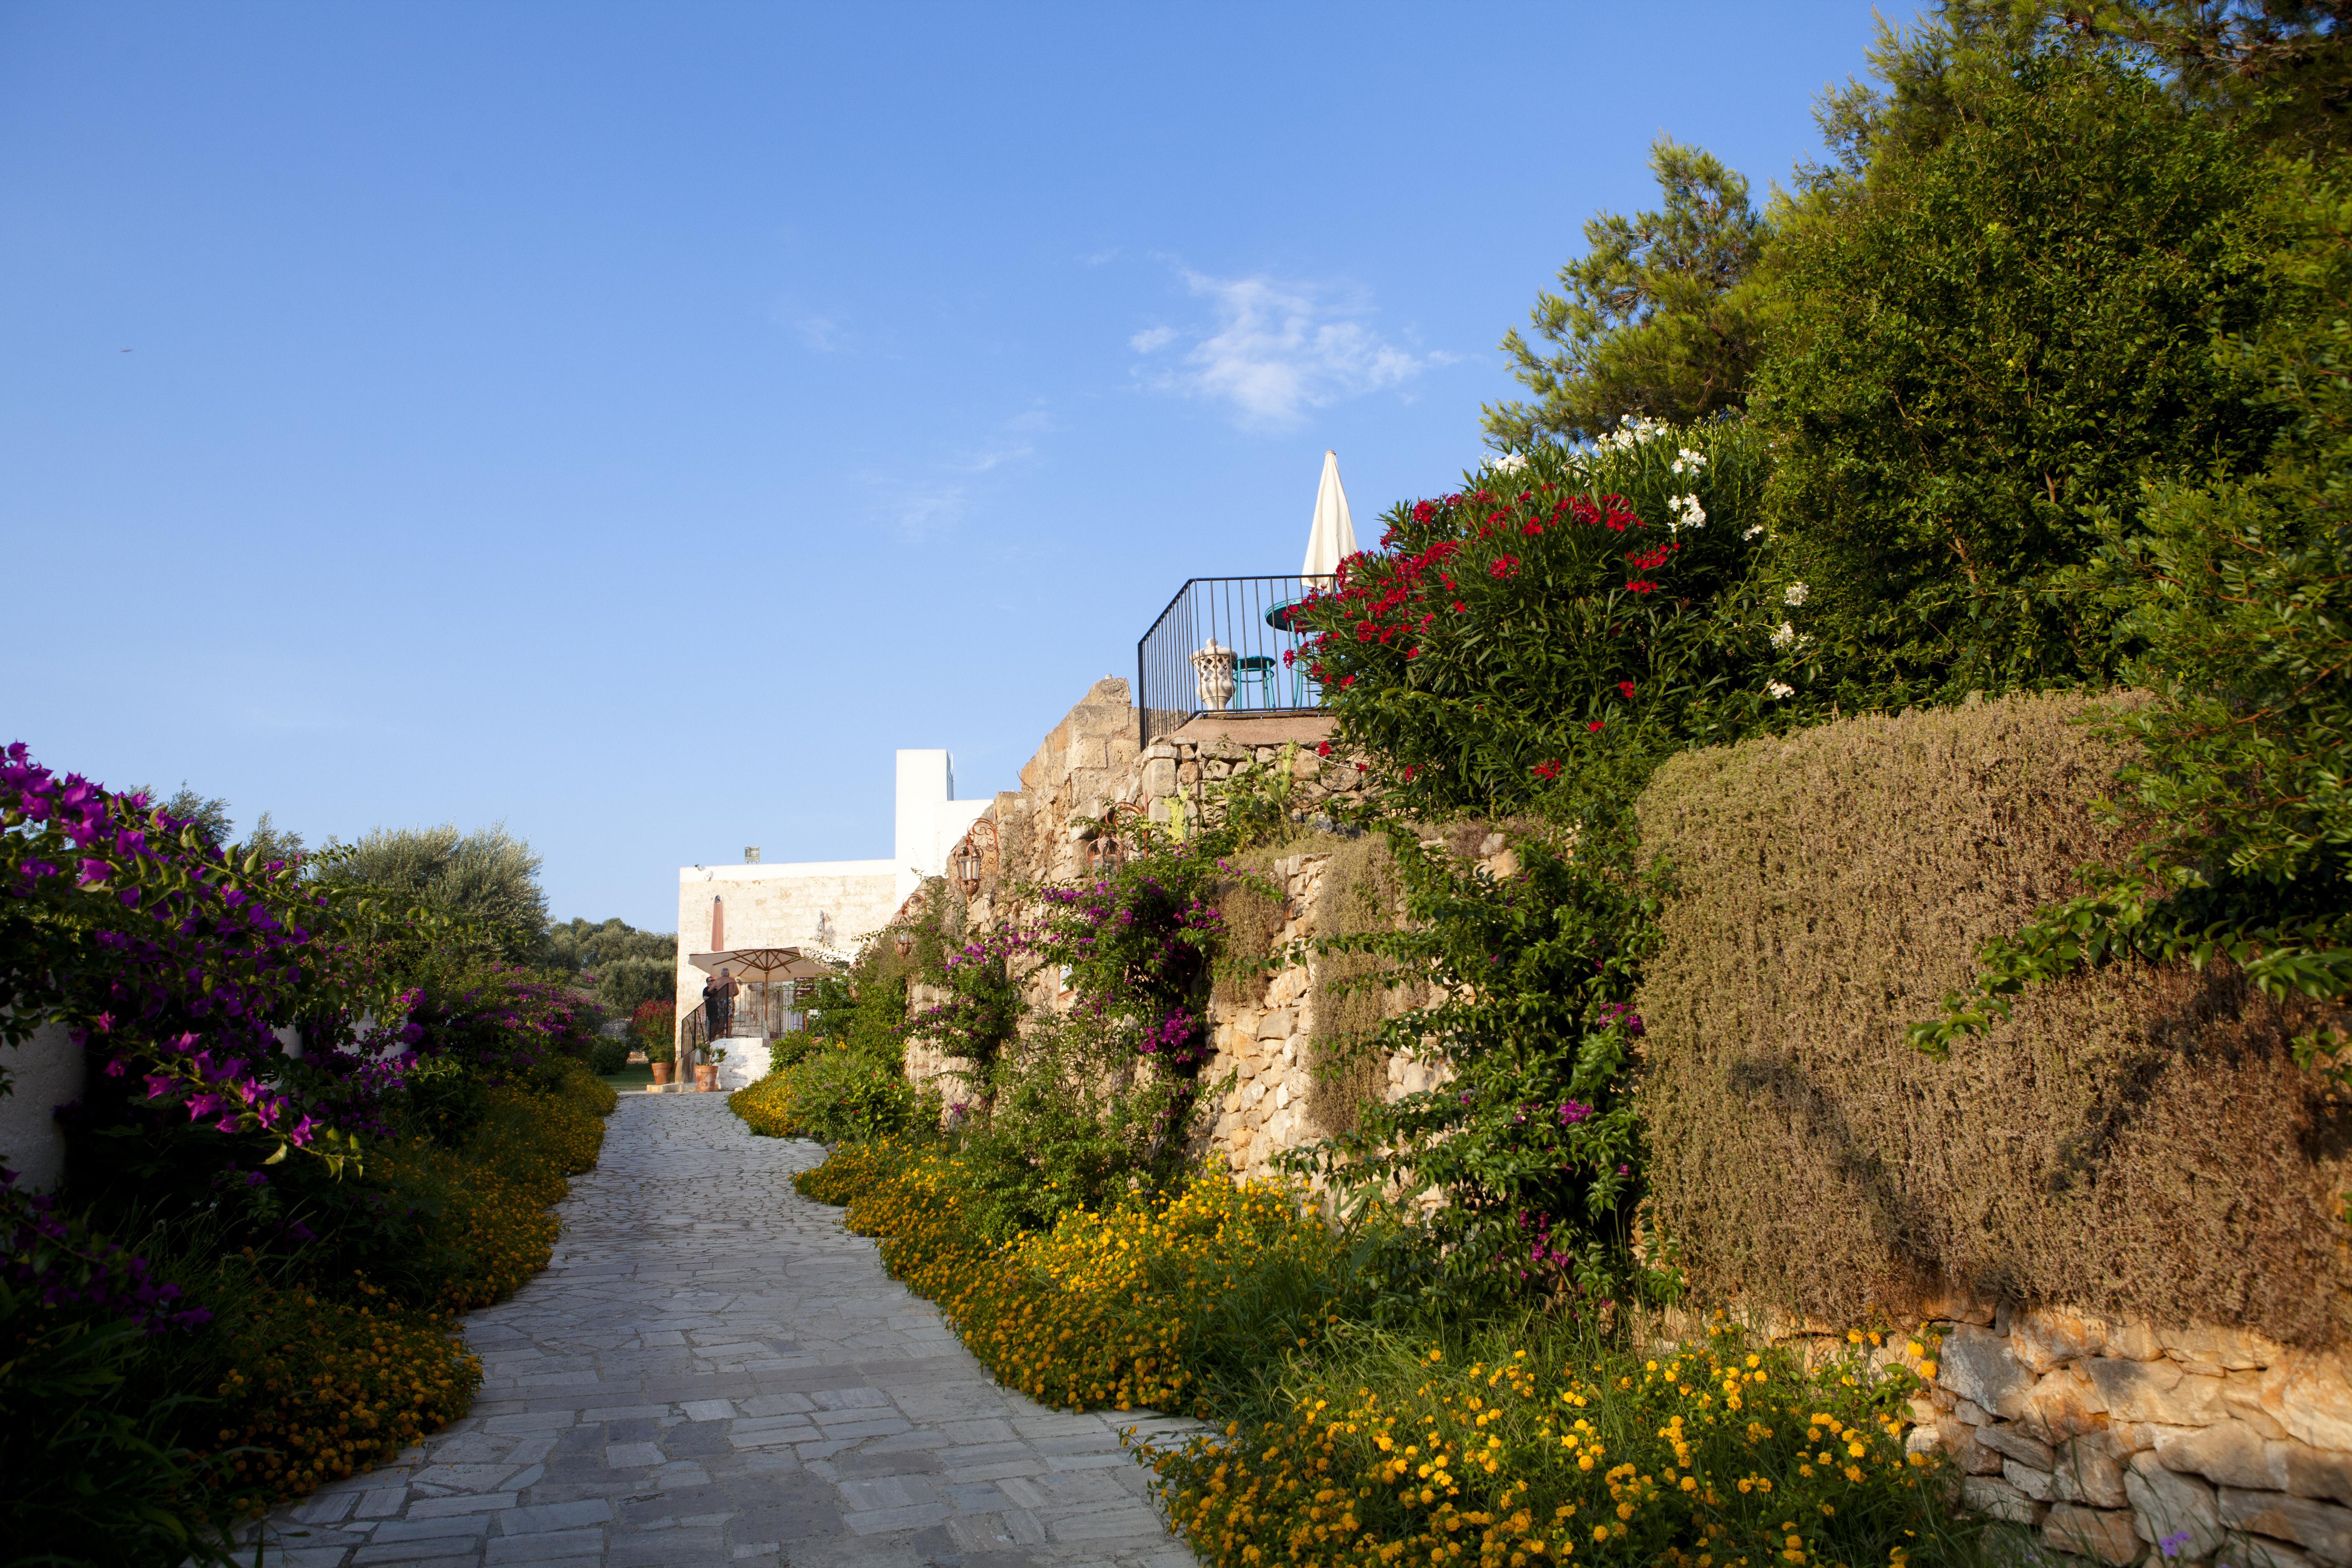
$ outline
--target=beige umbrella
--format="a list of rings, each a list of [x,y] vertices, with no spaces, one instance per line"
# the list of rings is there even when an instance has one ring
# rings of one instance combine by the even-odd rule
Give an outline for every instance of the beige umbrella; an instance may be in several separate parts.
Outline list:
[[[1358,548],[1347,501],[1341,483],[1335,452],[1327,451],[1319,485],[1310,536],[1302,570],[1308,590],[1320,585],[1312,580],[1335,574],[1342,559],[1356,552]]]

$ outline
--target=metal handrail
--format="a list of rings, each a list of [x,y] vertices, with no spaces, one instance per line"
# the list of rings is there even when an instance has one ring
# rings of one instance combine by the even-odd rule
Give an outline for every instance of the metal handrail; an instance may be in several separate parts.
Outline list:
[[[1332,586],[1334,576],[1196,577],[1184,583],[1138,644],[1136,695],[1139,746],[1148,748],[1155,734],[1168,733],[1202,712],[1305,713],[1319,710],[1322,693],[1300,663],[1285,661],[1285,654],[1295,655],[1306,632],[1271,624],[1267,615],[1304,600],[1310,590]],[[1223,710],[1213,706],[1192,659],[1212,638],[1236,655],[1236,689]]]

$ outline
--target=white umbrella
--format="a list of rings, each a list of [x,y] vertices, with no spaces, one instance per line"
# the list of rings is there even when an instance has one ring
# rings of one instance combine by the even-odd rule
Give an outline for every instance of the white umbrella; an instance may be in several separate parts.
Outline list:
[[[1327,451],[1314,513],[1313,522],[1302,572],[1308,590],[1320,586],[1313,579],[1335,574],[1341,560],[1358,552],[1355,535],[1334,452]]]

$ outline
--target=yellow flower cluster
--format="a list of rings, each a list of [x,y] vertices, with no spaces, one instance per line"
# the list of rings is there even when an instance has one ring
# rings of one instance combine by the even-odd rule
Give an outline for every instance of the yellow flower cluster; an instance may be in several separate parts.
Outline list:
[[[583,1073],[554,1094],[508,1087],[488,1091],[488,1110],[476,1131],[455,1150],[421,1137],[370,1155],[370,1169],[404,1198],[422,1199],[406,1220],[442,1277],[438,1305],[457,1312],[504,1300],[547,1264],[560,1226],[549,1208],[567,1192],[567,1177],[593,1168],[604,1136],[603,1116],[613,1102],[612,1089]]]
[[[730,1095],[727,1105],[755,1135],[772,1137],[800,1136],[803,1131],[794,1119],[791,1073],[774,1072]]]
[[[1524,1350],[1455,1370],[1434,1350],[1412,1379],[1298,1397],[1287,1419],[1145,1452],[1169,1515],[1205,1563],[1225,1566],[1297,1563],[1525,1568],[1544,1563],[1673,1563],[1687,1568],[1904,1562],[1924,1503],[1920,1464],[1906,1453],[1906,1399],[1920,1384],[1899,1365],[1874,1376],[1860,1356],[1810,1373],[1779,1348],[1748,1349],[1738,1331],[1719,1323],[1706,1343],[1652,1360],[1611,1353],[1541,1365]]]
[[[354,1300],[336,1301],[306,1290],[270,1292],[237,1331],[229,1372],[218,1388],[207,1480],[233,1511],[255,1514],[362,1468],[388,1461],[418,1438],[464,1414],[481,1381],[480,1363],[465,1347],[453,1317],[437,1311],[402,1309],[362,1279],[355,1282]]]
[[[1212,1316],[1240,1289],[1258,1290],[1269,1279],[1312,1281],[1328,1278],[1336,1239],[1320,1221],[1303,1215],[1289,1189],[1203,1174],[1166,1203],[1137,1202],[1099,1213],[1071,1212],[1054,1226],[1000,1246],[982,1238],[967,1215],[969,1184],[952,1153],[880,1142],[842,1147],[822,1166],[795,1179],[801,1191],[822,1201],[847,1204],[847,1227],[881,1237],[885,1266],[912,1289],[937,1301],[963,1341],[1002,1383],[1059,1407],[1202,1410],[1202,1344]],[[1328,1299],[1309,1286],[1277,1302],[1257,1296],[1258,1327],[1279,1341],[1253,1347],[1267,1357],[1313,1342],[1335,1319]]]
[[[233,1511],[257,1512],[391,1457],[464,1413],[480,1382],[480,1366],[459,1338],[454,1313],[502,1300],[547,1264],[559,1226],[549,1208],[567,1192],[567,1177],[594,1168],[615,1096],[585,1070],[573,1070],[551,1092],[510,1086],[487,1090],[480,1121],[454,1149],[423,1137],[367,1152],[367,1178],[401,1208],[431,1305],[406,1307],[364,1279],[331,1294],[311,1289],[269,1291],[236,1331],[230,1372],[215,1393],[220,1402],[209,1481]]]

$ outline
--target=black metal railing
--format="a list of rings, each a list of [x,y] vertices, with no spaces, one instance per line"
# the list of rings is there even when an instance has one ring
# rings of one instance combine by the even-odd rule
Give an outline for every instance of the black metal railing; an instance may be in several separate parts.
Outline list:
[[[753,1037],[770,1039],[801,1026],[804,1018],[794,1004],[807,1000],[801,991],[814,994],[813,985],[803,987],[793,982],[744,983],[730,1017],[730,1037]],[[680,1063],[690,1063],[709,1041],[707,1011],[699,1005],[679,1018],[677,1036]]]
[[[1320,707],[1321,693],[1295,656],[1307,630],[1291,625],[1292,614],[1311,589],[1329,589],[1334,578],[1289,576],[1192,579],[1184,584],[1138,645],[1137,700],[1139,715],[1139,742],[1143,747],[1203,712],[1293,713],[1311,711]],[[1226,652],[1233,656],[1230,694],[1223,689]],[[1198,658],[1214,641],[1217,649],[1207,658]]]

